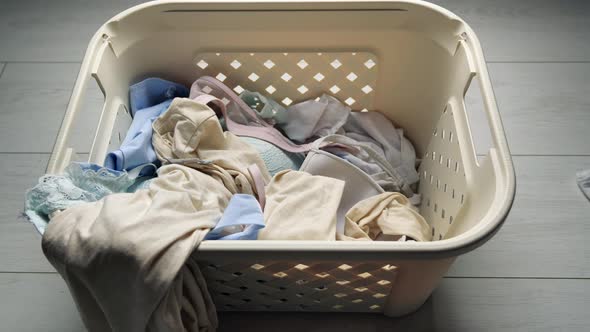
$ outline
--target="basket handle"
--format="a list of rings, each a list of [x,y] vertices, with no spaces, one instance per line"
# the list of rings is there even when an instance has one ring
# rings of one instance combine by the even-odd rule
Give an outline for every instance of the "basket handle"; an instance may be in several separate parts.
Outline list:
[[[481,46],[475,34],[472,32],[463,34],[464,38],[469,38],[469,43],[475,45],[471,48],[465,40],[461,42],[466,49],[466,55],[469,68],[472,74],[466,85],[466,89],[470,86],[474,77],[477,81],[481,95],[481,99],[490,129],[491,141],[490,153],[492,148],[496,150],[502,158],[510,158],[510,153],[504,131],[502,121],[500,117],[490,78],[484,58]]]
[[[90,42],[85,55],[65,113],[47,166],[46,173],[52,174],[61,172],[70,162],[75,153],[74,148],[68,145],[72,130],[76,117],[80,116],[82,105],[91,79],[95,79],[103,95],[106,96],[105,90],[99,79],[97,74],[101,56],[109,46],[106,35],[97,33]],[[103,107],[103,113],[107,103],[106,98]]]

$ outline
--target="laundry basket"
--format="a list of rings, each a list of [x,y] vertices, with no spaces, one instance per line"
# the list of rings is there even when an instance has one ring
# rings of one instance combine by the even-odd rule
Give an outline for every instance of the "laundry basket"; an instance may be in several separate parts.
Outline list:
[[[463,20],[443,8],[422,1],[307,1],[245,2],[157,1],[136,6],[117,15],[101,27],[90,42],[48,166],[48,173],[59,173],[72,161],[88,161],[101,164],[107,152],[118,147],[131,121],[128,103],[128,87],[147,76],[158,76],[189,85],[201,75],[213,75],[239,93],[244,89],[262,92],[285,105],[316,97],[325,92],[333,95],[356,111],[380,111],[392,120],[413,143],[421,160],[419,192],[422,196],[420,211],[432,227],[432,242],[262,241],[204,241],[194,255],[200,263],[218,310],[381,312],[391,316],[403,315],[417,309],[429,296],[457,256],[472,250],[493,236],[504,220],[512,204],[515,188],[514,171],[480,45],[475,34]],[[482,159],[476,157],[472,132],[464,102],[465,90],[478,81],[493,143]],[[91,88],[94,80],[105,98],[98,110],[87,106],[88,95],[99,90]]]

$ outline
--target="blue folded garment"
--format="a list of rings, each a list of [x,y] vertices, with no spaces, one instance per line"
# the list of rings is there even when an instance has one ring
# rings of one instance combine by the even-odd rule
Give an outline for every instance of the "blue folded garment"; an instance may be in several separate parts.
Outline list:
[[[167,100],[177,97],[188,97],[190,89],[180,84],[158,78],[148,78],[140,82],[130,86],[129,96],[129,100],[132,116],[135,116],[136,111],[159,104]]]
[[[245,194],[235,194],[232,197],[221,218],[215,227],[206,235],[205,240],[256,240],[260,229],[264,228],[264,218],[263,213],[258,202],[254,196]]]
[[[125,138],[121,144],[120,149],[109,152],[105,159],[104,166],[114,170],[129,170],[141,165],[148,163],[156,163],[158,160],[152,145],[152,124],[156,118],[166,111],[174,97],[187,97],[190,91],[185,87],[176,83],[167,81],[157,78],[149,78],[130,87],[130,106],[133,117],[133,120]]]

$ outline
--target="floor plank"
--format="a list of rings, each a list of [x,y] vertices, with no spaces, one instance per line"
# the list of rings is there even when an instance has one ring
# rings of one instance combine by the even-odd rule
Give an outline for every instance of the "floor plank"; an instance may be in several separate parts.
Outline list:
[[[72,63],[54,63],[50,64],[28,63],[9,63],[6,67],[0,81],[0,119],[0,152],[17,152],[46,153],[51,152],[65,112],[80,64]],[[101,108],[95,106],[102,105],[103,98],[100,94],[97,86],[91,85],[84,106],[85,112],[74,125],[72,143],[78,152],[88,152],[100,114]]]
[[[0,273],[0,318],[3,331],[16,331],[81,332],[85,330],[69,292],[65,284],[58,274],[20,274]]]
[[[590,119],[590,85],[587,80],[590,75],[590,64],[568,63],[516,63],[512,64],[502,63],[488,64],[494,90],[510,148],[512,154],[523,155],[590,155],[590,146],[587,142]],[[476,146],[479,146],[478,153],[485,153],[489,140],[487,120],[478,111],[482,106],[480,100],[469,94],[465,104],[470,115],[475,115],[472,124],[472,130]]]
[[[582,264],[590,255],[590,248],[587,244],[586,234],[590,233],[590,204],[581,193],[575,183],[575,174],[577,170],[590,168],[590,157],[514,157],[518,181],[516,199],[512,210],[503,228],[491,241],[475,251],[460,257],[449,273],[450,276],[471,277],[537,277],[590,278],[590,265]],[[17,216],[22,212],[24,191],[35,183],[37,177],[43,173],[48,155],[0,154],[0,166],[7,171],[0,174],[0,205],[0,271],[21,272],[50,272],[54,270],[46,261],[40,249],[38,236],[33,228]]]
[[[434,2],[456,13],[472,26],[484,46],[487,59],[491,61],[590,61],[590,46],[587,42],[587,31],[590,31],[590,21],[587,17],[590,7],[587,1],[567,0],[557,2],[549,0],[524,0],[518,1],[504,0],[491,2],[484,0],[467,1],[463,0],[435,0]],[[3,2],[0,8],[0,41],[3,46],[0,50],[0,61],[80,61],[90,38],[100,25],[117,13],[142,1],[136,0],[80,1],[62,0],[49,2],[40,0],[24,0],[22,1]]]
[[[517,187],[516,199],[508,218],[499,233],[487,243],[478,249],[459,258],[447,275],[454,276],[491,277],[535,277],[590,278],[590,265],[587,264],[590,253],[587,236],[590,232],[590,203],[581,192],[575,182],[575,171],[590,168],[590,157],[514,157],[516,171]]]
[[[551,0],[521,0],[517,1],[509,0],[490,1],[484,0],[431,0],[452,11],[468,23],[475,32],[483,47],[487,61],[515,62],[532,61],[536,62],[559,61],[590,61],[590,45],[587,41],[587,31],[590,31],[590,21],[586,18],[590,10],[590,3],[586,1],[572,0],[563,0],[558,2]]]
[[[278,326],[283,331],[394,331],[509,331],[520,330],[543,331],[563,330],[570,331],[584,331],[590,321],[587,314],[587,300],[590,296],[590,280],[553,280],[485,279],[466,279],[445,279],[433,296],[418,312],[401,319],[392,319],[380,315],[307,313],[220,313],[220,331],[276,331]],[[66,286],[57,274],[20,274],[0,273],[0,309],[0,320],[7,331],[80,331],[84,330]]]
[[[49,156],[45,154],[0,154],[0,169],[3,170],[0,177],[0,271],[16,271],[51,272],[55,271],[43,256],[40,245],[40,236],[32,225],[22,217],[25,191],[35,185],[38,179],[44,172]]]
[[[587,297],[590,293],[590,280],[513,280],[491,279],[446,279],[430,300],[417,312],[402,319],[391,319],[383,316],[354,314],[326,314],[292,313],[287,314],[267,313],[253,315],[248,313],[225,313],[220,315],[220,331],[275,331],[277,326],[281,326],[281,331],[287,332],[308,331],[455,331],[549,331],[559,330],[576,331],[585,331],[589,322],[586,312]]]

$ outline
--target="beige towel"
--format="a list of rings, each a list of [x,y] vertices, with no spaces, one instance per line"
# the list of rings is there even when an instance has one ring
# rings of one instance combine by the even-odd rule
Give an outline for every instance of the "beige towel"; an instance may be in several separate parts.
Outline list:
[[[110,195],[96,202],[79,204],[56,215],[49,224],[43,237],[42,245],[45,255],[65,280],[77,305],[83,320],[89,331],[213,331],[218,324],[214,307],[196,263],[188,258],[203,239],[209,229],[215,226],[232,195],[223,185],[208,175],[181,165],[161,166],[157,177],[148,188],[131,194],[123,193]]]
[[[407,197],[400,193],[394,192],[387,192],[379,195],[368,198],[357,203],[348,211],[345,217],[346,222],[344,235],[338,235],[338,240],[374,240],[383,235],[388,236],[401,236],[405,235],[417,241],[429,241],[431,229],[424,219],[413,207]]]
[[[344,187],[344,181],[321,176],[314,176],[304,172],[286,170],[276,174],[266,189],[266,204],[264,212],[265,228],[259,230],[258,240],[321,240],[332,241],[336,240],[336,215]]]
[[[257,151],[230,132],[223,132],[214,111],[205,105],[187,98],[175,98],[166,112],[153,122],[152,144],[159,159],[165,164],[171,159],[197,159],[197,161],[184,161],[185,165],[205,172],[224,184],[233,193],[255,194],[255,185],[252,177],[247,168],[254,164],[258,166],[266,183],[270,180],[270,175],[263,161]]]

